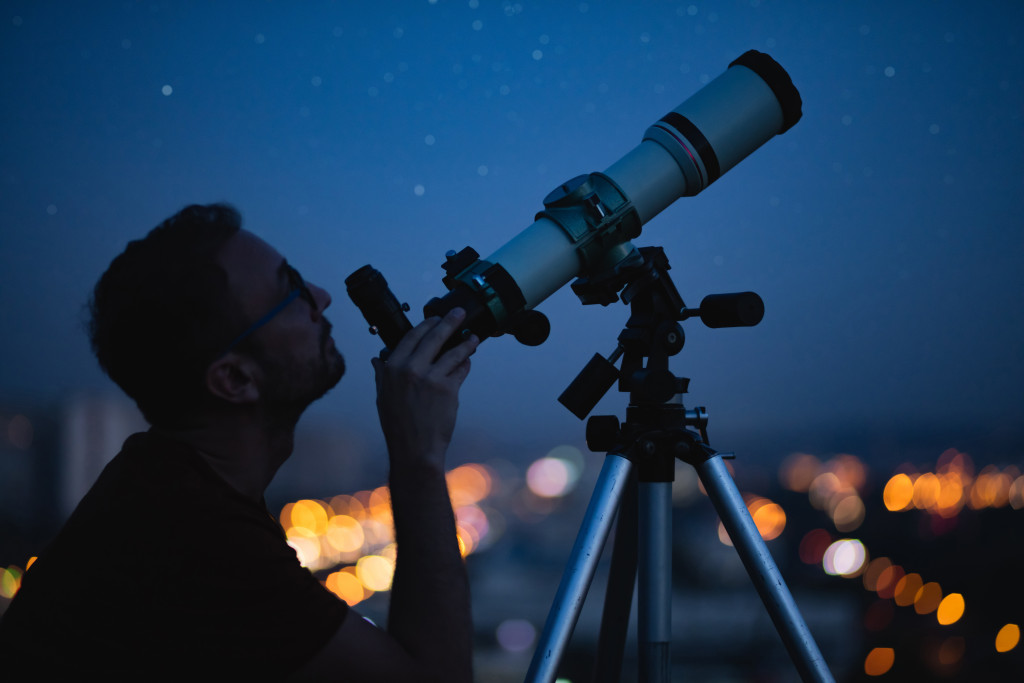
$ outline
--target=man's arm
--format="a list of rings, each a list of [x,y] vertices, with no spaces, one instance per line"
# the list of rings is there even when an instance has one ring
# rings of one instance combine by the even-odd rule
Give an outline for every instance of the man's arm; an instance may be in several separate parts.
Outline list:
[[[384,363],[374,358],[378,397],[378,411],[388,447],[390,462],[390,489],[398,551],[386,633],[351,613],[325,648],[300,673],[320,680],[316,673],[356,676],[353,680],[376,681],[440,681],[458,683],[472,681],[472,631],[468,579],[456,536],[454,519],[445,478],[445,457],[454,429],[460,387],[469,373],[469,359],[479,342],[474,336],[438,357],[445,342],[463,321],[465,313],[457,308],[442,319],[430,318],[408,332]]]

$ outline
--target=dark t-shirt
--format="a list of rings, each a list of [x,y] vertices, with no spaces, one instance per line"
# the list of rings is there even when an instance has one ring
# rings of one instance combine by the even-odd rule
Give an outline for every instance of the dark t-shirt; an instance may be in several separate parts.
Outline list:
[[[226,676],[231,680],[274,680],[287,676],[323,647],[345,618],[347,606],[324,588],[309,571],[301,567],[281,528],[262,505],[246,498],[227,485],[192,448],[149,432],[130,436],[120,453],[104,470],[47,551],[25,573],[22,586],[0,624],[0,670],[42,674],[59,671],[145,680]]]

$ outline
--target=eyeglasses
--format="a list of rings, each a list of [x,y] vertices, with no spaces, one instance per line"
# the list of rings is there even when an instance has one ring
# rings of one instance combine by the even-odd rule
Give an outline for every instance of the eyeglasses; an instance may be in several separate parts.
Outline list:
[[[316,308],[317,304],[311,292],[300,274],[293,266],[285,264],[284,268],[291,288],[287,296],[279,303],[234,339],[216,358],[221,358],[238,346],[243,341],[269,322],[297,298],[302,297],[311,307]]]

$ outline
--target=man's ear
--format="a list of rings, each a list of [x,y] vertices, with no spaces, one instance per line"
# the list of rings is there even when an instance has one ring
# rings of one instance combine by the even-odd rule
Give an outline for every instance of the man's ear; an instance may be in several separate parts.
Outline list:
[[[260,398],[260,393],[256,378],[257,367],[254,362],[247,358],[234,353],[230,353],[208,365],[205,378],[207,389],[214,395],[230,403],[239,404],[254,403]]]

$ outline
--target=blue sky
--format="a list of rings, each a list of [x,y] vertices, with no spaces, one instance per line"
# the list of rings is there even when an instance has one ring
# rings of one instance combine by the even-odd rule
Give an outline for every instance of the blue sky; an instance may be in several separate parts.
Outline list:
[[[341,385],[312,410],[318,416],[359,424],[373,421],[370,358],[380,347],[344,293],[344,277],[367,262],[384,272],[397,295],[417,309],[440,293],[444,251],[470,245],[486,256],[530,224],[549,190],[579,173],[603,170],[639,143],[646,127],[702,87],[748,48],[769,53],[787,69],[804,99],[804,117],[789,133],[773,139],[697,197],[681,199],[646,226],[637,246],[664,246],[676,285],[690,306],[710,292],[755,290],[766,300],[766,318],[756,328],[716,330],[687,322],[687,345],[672,367],[692,380],[688,404],[710,407],[714,434],[765,429],[792,433],[840,424],[953,425],[985,433],[1016,430],[1024,407],[1024,233],[1021,222],[1024,199],[1024,7],[1012,2],[547,2],[423,1],[370,3],[6,2],[0,16],[0,401],[50,401],[83,390],[114,391],[92,360],[80,323],[91,285],[123,246],[187,203],[226,200],[241,209],[247,227],[273,243],[310,279],[335,295],[330,314],[351,370]],[[629,311],[621,306],[584,308],[566,286],[540,306],[554,326],[547,344],[529,350],[504,337],[483,344],[464,392],[462,424],[514,441],[526,434],[579,435],[582,426],[554,400],[594,352],[609,353]],[[624,398],[611,392],[597,411],[621,413]]]

